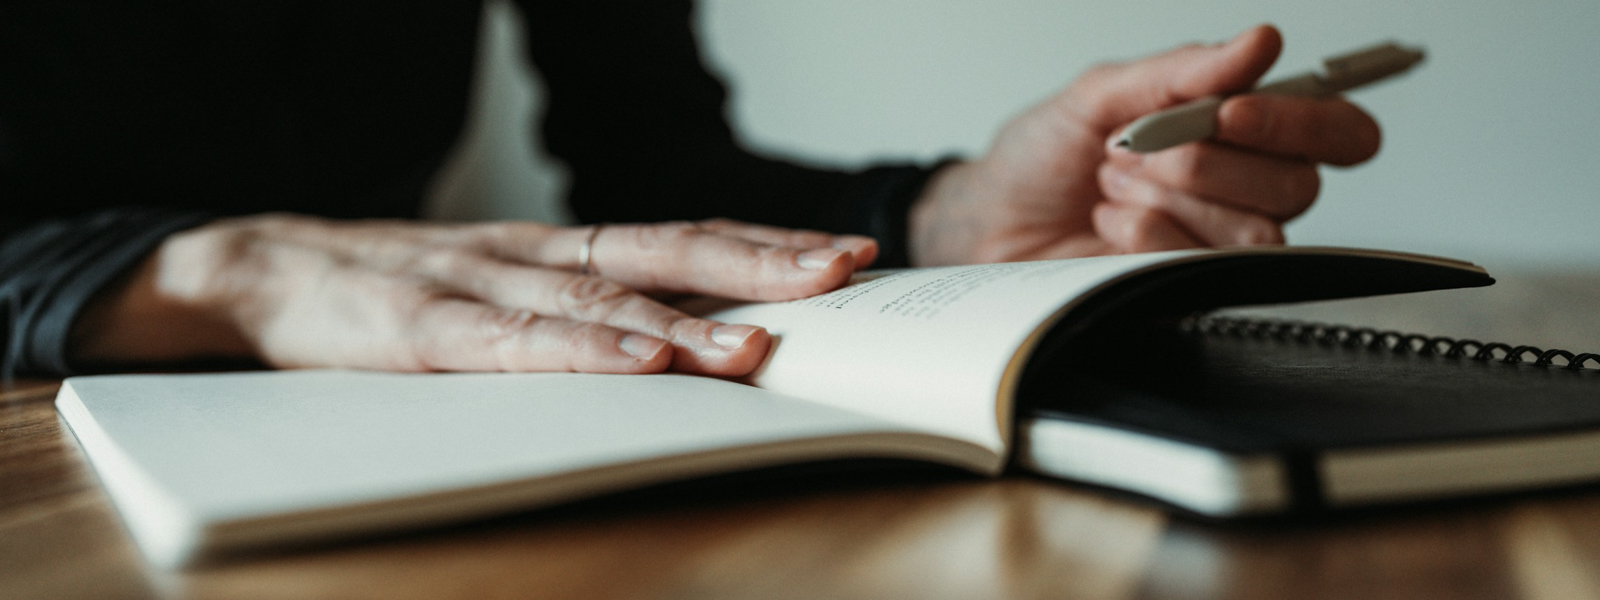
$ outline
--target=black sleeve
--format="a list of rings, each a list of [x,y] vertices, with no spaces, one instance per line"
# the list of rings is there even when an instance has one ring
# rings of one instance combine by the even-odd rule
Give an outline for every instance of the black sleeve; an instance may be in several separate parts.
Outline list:
[[[544,141],[550,153],[566,162],[574,177],[569,199],[575,215],[584,222],[631,222],[724,217],[753,222],[873,236],[881,242],[880,267],[906,265],[906,214],[933,169],[914,165],[885,165],[854,173],[813,169],[757,156],[740,147],[725,119],[726,88],[703,67],[693,33],[692,6],[688,0],[660,0],[621,6],[603,2],[521,2],[527,24],[530,57],[548,86],[549,105],[543,121]]]
[[[167,235],[205,222],[206,215],[157,209],[121,208],[92,213],[81,217],[25,223],[0,218],[0,343],[0,380],[22,375],[66,376],[73,372],[66,354],[67,336],[75,319],[94,294],[145,257]]]

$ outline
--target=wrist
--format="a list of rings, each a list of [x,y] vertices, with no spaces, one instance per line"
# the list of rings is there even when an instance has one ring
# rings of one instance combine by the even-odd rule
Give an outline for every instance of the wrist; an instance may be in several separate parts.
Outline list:
[[[912,204],[907,217],[907,243],[909,251],[910,264],[917,267],[947,265],[964,263],[961,249],[970,245],[970,229],[975,224],[964,205],[970,181],[978,167],[976,161],[953,161],[932,174],[919,196]]]
[[[68,340],[67,352],[71,361],[80,364],[155,364],[219,358],[243,358],[253,355],[252,348],[224,309],[184,284],[201,274],[185,267],[216,260],[215,249],[199,242],[220,225],[213,224],[170,236],[132,270],[97,293],[73,323]]]

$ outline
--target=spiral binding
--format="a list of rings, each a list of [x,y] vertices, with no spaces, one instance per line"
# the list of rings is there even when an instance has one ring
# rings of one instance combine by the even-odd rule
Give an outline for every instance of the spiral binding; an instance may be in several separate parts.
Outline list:
[[[1502,343],[1403,333],[1394,331],[1293,320],[1251,319],[1214,316],[1192,316],[1180,322],[1180,329],[1185,332],[1311,343],[1332,347],[1359,348],[1432,356],[1512,363],[1520,363],[1530,356],[1534,357],[1533,365],[1583,371],[1591,360],[1600,370],[1600,353],[1575,353],[1560,349],[1546,349],[1525,345],[1514,346]]]

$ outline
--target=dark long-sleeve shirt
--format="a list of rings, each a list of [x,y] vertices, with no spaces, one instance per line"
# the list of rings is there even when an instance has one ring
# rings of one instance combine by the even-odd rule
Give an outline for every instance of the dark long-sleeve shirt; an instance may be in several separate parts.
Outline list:
[[[417,217],[427,184],[462,131],[482,5],[475,0],[284,2],[177,0],[157,3],[20,1],[0,9],[0,373],[68,374],[67,333],[88,301],[173,232],[222,216],[284,210],[336,218]],[[549,101],[542,127],[547,151],[566,162],[574,177],[568,201],[581,221],[631,222],[718,217],[876,236],[885,246],[884,265],[904,263],[905,211],[928,175],[915,166],[882,166],[855,173],[811,169],[754,155],[739,146],[724,118],[726,88],[702,66],[693,36],[689,1],[553,2],[522,1],[530,58],[547,84]]]

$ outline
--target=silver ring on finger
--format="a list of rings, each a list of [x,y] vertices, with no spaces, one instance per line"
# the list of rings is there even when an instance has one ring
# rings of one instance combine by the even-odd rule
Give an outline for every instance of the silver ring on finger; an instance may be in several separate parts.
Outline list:
[[[593,261],[593,255],[594,243],[605,224],[594,224],[590,229],[583,243],[580,247],[578,253],[578,257],[579,273],[586,276],[590,275],[599,276],[598,271],[595,267]]]

